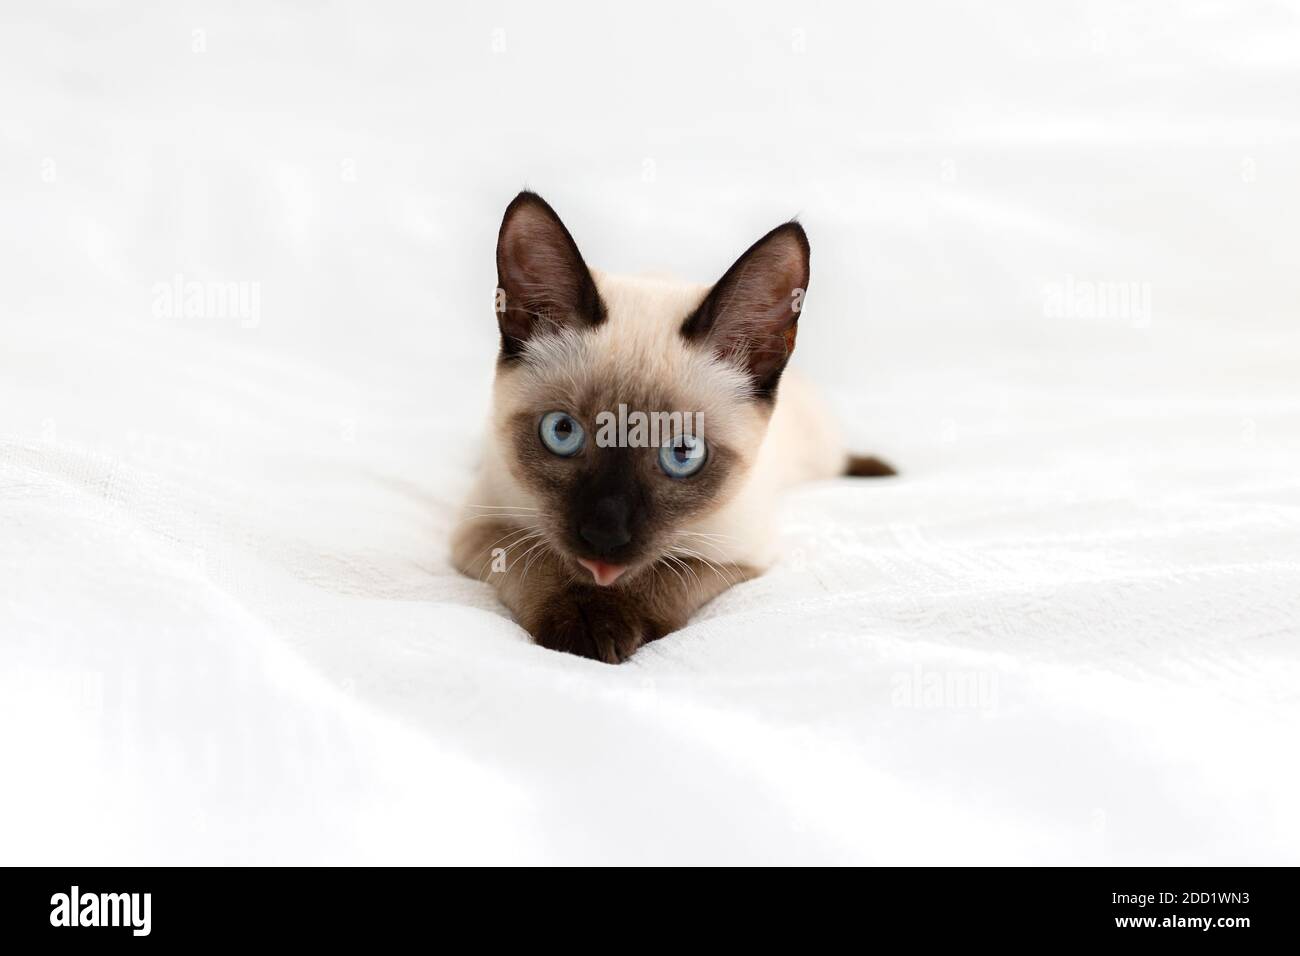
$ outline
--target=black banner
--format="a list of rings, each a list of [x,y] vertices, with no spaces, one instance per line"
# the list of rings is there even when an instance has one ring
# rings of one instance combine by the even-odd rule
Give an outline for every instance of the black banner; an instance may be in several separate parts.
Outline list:
[[[822,873],[702,874],[676,870],[648,879],[634,872],[594,874],[575,870],[526,875],[526,884],[513,892],[499,885],[510,877],[465,875],[417,869],[36,868],[3,870],[0,912],[7,938],[37,945],[74,941],[89,947],[191,943],[210,945],[252,942],[398,943],[416,934],[427,939],[489,919],[493,930],[589,935],[566,909],[595,910],[598,926],[622,918],[628,938],[673,936],[695,924],[743,936],[783,927],[820,937],[851,931],[868,946],[873,936],[973,944],[1001,941],[1132,941],[1139,945],[1181,946],[1194,941],[1225,947],[1295,939],[1294,869],[866,869]]]

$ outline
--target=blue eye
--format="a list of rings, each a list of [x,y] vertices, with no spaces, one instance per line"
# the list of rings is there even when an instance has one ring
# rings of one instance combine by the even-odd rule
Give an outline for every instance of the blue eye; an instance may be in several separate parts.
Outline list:
[[[569,457],[578,453],[583,447],[585,440],[584,430],[574,418],[563,412],[555,411],[545,414],[541,420],[539,431],[541,439],[547,449],[558,456]]]
[[[659,460],[662,470],[670,477],[679,479],[688,477],[699,471],[705,463],[707,456],[707,446],[702,438],[682,435],[660,449]]]

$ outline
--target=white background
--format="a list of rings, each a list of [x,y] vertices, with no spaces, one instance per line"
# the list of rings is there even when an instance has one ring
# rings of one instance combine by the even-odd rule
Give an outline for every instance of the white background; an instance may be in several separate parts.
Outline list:
[[[0,862],[46,863],[445,861],[1299,863],[1300,326],[1300,12],[1283,3],[694,3],[641,5],[205,3],[6,4],[0,31]],[[474,464],[495,350],[493,241],[505,203],[526,184],[553,202],[594,266],[711,281],[757,236],[796,213],[810,233],[814,262],[796,362],[827,389],[855,446],[894,460],[900,479],[807,487],[786,502],[784,563],[712,604],[691,626],[614,668],[534,648],[481,584],[454,575],[445,538]],[[256,316],[159,310],[159,285],[240,282],[260,297]],[[1118,315],[1052,303],[1100,284],[1136,284],[1151,308]]]

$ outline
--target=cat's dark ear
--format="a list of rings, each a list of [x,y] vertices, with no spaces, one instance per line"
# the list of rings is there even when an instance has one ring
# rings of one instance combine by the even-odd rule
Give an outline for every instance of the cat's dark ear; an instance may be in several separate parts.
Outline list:
[[[809,279],[810,246],[803,228],[795,221],[777,227],[750,247],[712,288],[699,307],[683,322],[682,333],[687,339],[712,348],[716,354],[743,367],[752,378],[756,395],[769,398],[774,395],[780,376],[794,348],[797,322]]]
[[[552,208],[537,194],[524,190],[506,208],[499,233],[496,256],[498,277],[496,308],[502,339],[502,354],[507,357],[517,355],[529,338],[548,329],[594,326],[603,321],[606,313],[592,277],[572,237]]]

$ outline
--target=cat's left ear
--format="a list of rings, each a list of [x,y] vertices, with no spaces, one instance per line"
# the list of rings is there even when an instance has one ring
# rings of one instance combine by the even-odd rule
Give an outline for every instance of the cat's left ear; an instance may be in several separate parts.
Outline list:
[[[498,275],[496,310],[502,339],[502,356],[511,357],[522,351],[526,342],[535,335],[565,328],[584,328],[599,325],[607,315],[591,274],[571,235],[551,206],[535,193],[523,191],[508,206],[500,228],[496,255]]]
[[[803,228],[795,221],[777,227],[750,247],[712,288],[699,307],[685,320],[681,332],[687,339],[711,347],[718,356],[738,364],[748,372],[757,396],[771,398],[794,347],[798,321],[809,279],[810,246]]]

